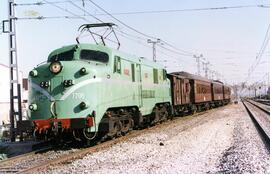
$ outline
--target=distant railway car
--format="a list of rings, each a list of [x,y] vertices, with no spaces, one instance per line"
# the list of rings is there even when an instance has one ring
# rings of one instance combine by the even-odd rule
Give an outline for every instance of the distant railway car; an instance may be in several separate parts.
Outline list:
[[[221,106],[223,104],[224,96],[223,87],[223,83],[219,81],[213,81],[212,84],[212,94],[213,104],[216,106]]]
[[[225,85],[223,86],[224,96],[224,100],[225,104],[229,103],[231,98],[231,88]]]
[[[193,80],[192,78],[191,83],[191,85],[194,90],[193,89],[194,94],[194,98],[193,99],[194,103],[210,102],[212,101],[211,90],[211,82],[202,80],[200,79],[195,79]]]
[[[197,110],[200,111],[203,109],[208,109],[210,108],[210,104],[209,104],[212,100],[211,85],[211,81],[207,79],[196,75],[190,74],[186,72],[180,72],[179,74],[189,79],[191,88],[191,92],[190,99],[193,104],[192,110],[197,111]],[[196,107],[193,106],[195,105]]]

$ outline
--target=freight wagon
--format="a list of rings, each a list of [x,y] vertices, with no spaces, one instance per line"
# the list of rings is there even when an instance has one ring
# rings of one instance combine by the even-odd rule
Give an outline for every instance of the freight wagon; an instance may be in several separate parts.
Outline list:
[[[219,81],[213,81],[212,84],[212,101],[213,99],[212,104],[214,106],[219,106],[223,105],[224,98],[223,83]]]
[[[223,87],[224,95],[224,101],[222,101],[226,104],[228,104],[230,102],[231,98],[231,88],[228,86],[224,85]]]
[[[176,115],[182,115],[186,113],[194,113],[198,111],[207,110],[211,108],[221,106],[230,102],[230,87],[224,86],[222,82],[216,81],[212,81],[208,79],[195,75],[185,72],[174,72],[167,75],[171,82],[172,103],[173,105],[174,111]]]

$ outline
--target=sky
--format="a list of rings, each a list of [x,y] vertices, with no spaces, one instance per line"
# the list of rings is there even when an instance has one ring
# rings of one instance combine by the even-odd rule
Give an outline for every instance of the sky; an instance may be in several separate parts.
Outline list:
[[[166,66],[169,72],[174,71],[187,71],[193,73],[197,73],[197,65],[193,55],[198,55],[202,54],[205,59],[210,62],[210,69],[217,71],[223,75],[225,81],[230,84],[240,83],[246,81],[248,70],[254,62],[263,42],[270,20],[270,8],[251,7],[219,10],[187,11],[182,11],[167,13],[150,13],[117,15],[115,13],[143,11],[176,10],[187,9],[195,9],[215,7],[241,6],[252,5],[270,5],[270,0],[155,0],[139,0],[133,1],[129,0],[92,0],[97,4],[111,13],[122,22],[130,26],[143,33],[165,41],[175,47],[171,47],[165,44],[157,46],[157,58],[158,62]],[[90,16],[83,16],[88,20],[76,19],[62,19],[26,20],[16,20],[19,67],[24,72],[24,76],[39,63],[46,61],[47,57],[51,51],[62,46],[76,43],[75,38],[79,35],[78,28],[79,26],[86,23],[95,23],[98,21]],[[78,0],[71,1],[81,8],[78,8],[68,2],[55,4],[63,9],[63,11],[49,4],[38,6],[16,6],[16,14],[17,18],[39,16],[73,16],[66,11],[68,10],[77,15],[84,15],[89,13],[105,22],[112,22],[118,25],[118,30],[128,34],[129,37],[118,32],[118,36],[121,43],[120,50],[135,55],[152,59],[152,50],[151,45],[147,43],[147,37],[133,31],[106,15],[99,15],[105,13],[91,4],[89,0],[84,0],[86,6],[82,7],[82,1]],[[269,73],[270,57],[269,47],[266,47],[265,52],[262,57],[261,61],[249,79],[249,83],[265,80],[265,73]],[[0,34],[0,63],[8,64],[8,45],[7,34]],[[7,0],[0,1],[0,20],[7,19]],[[23,3],[42,2],[42,0],[14,0],[18,4]],[[94,42],[88,37],[82,40],[90,43]],[[182,54],[181,50],[189,52],[188,56]],[[57,0],[47,0],[54,3]]]

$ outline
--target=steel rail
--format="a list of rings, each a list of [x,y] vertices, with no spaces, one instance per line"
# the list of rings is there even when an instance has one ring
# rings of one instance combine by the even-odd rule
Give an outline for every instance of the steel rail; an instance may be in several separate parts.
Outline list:
[[[52,146],[51,146],[50,142],[40,142],[38,143],[33,145],[32,148],[33,150],[30,152],[19,155],[3,160],[0,161],[0,173],[14,173],[19,172],[19,169],[23,170],[23,167],[19,168],[20,169],[16,168],[16,170],[13,166],[13,165],[22,161],[25,159],[28,159],[32,157],[30,156],[34,156],[41,153],[44,153],[53,149],[55,148]]]
[[[45,152],[53,149],[53,147],[49,145],[46,147],[45,147],[35,150],[32,151],[24,154],[19,155],[9,158],[5,159],[0,161],[0,168],[1,170],[1,166],[6,165],[7,165],[7,164],[12,162],[13,163],[20,160],[25,158],[36,154]]]
[[[255,101],[265,105],[270,106],[270,100],[266,101]]]

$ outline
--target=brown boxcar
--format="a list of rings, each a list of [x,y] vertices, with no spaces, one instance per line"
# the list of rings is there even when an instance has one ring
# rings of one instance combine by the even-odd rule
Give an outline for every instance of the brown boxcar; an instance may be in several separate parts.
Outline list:
[[[218,81],[213,81],[212,84],[212,95],[213,101],[222,101],[224,98],[223,87],[223,83]]]
[[[190,85],[191,89],[190,98],[191,103],[195,103],[195,104],[207,102],[211,102],[212,101],[211,88],[211,81],[205,78],[195,75],[185,72],[179,72],[178,74],[184,77],[190,81]]]
[[[186,78],[176,73],[170,73],[172,74],[168,74],[168,78],[170,79],[171,85],[172,103],[174,110],[175,115],[182,115],[187,112],[191,110],[191,106],[190,95],[191,92],[190,83],[189,79]]]
[[[171,74],[168,76],[171,82],[171,86],[172,100],[173,105],[182,105],[189,104],[190,102],[190,86],[189,79],[186,79],[186,78],[176,74]]]

